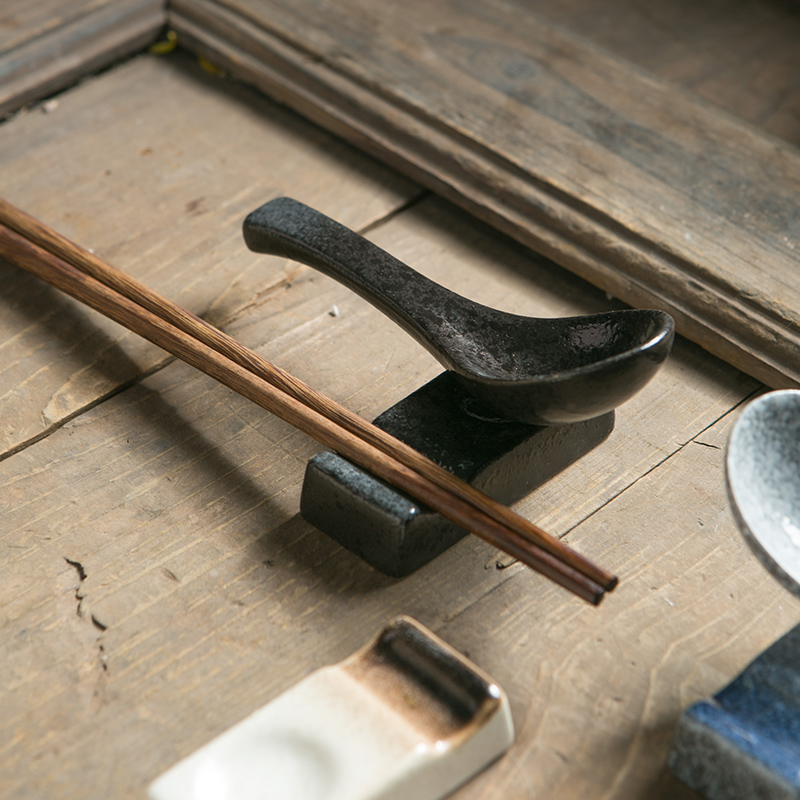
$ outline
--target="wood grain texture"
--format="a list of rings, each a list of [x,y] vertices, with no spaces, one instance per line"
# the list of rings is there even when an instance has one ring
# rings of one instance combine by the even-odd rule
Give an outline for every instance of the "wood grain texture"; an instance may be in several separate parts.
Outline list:
[[[5,0],[0,16],[0,116],[59,90],[90,73],[138,51],[152,42],[164,25],[166,17],[164,0],[19,0]]]
[[[412,614],[484,667],[509,692],[518,740],[510,754],[453,796],[461,800],[481,798],[694,798],[665,774],[666,751],[681,709],[721,687],[757,653],[800,619],[800,608],[748,554],[726,510],[721,451],[737,407],[763,387],[683,339],[655,381],[618,411],[616,428],[604,444],[517,505],[517,509],[622,574],[622,585],[599,610],[587,608],[470,536],[415,575],[398,582],[381,576],[303,522],[296,512],[305,462],[318,448],[298,432],[181,363],[165,363],[92,313],[64,303],[3,263],[0,311],[3,400],[3,425],[38,431],[0,462],[0,709],[0,795],[8,800],[137,798],[160,772],[324,664],[347,657],[396,613]],[[420,199],[417,188],[247,90],[206,77],[180,59],[141,59],[63,94],[56,116],[24,115],[0,125],[0,153],[10,199],[188,307],[223,325],[227,332],[369,419],[441,371],[429,355],[362,299],[311,269],[243,251],[238,227],[244,213],[270,195],[291,193],[352,227],[371,227],[369,238],[436,281],[488,305],[530,315],[569,315],[619,307],[620,303],[437,198]],[[68,396],[71,416],[40,422],[50,397]]]
[[[578,618],[581,631],[605,624],[597,617],[580,617],[578,605],[471,536],[421,571],[399,582],[382,577],[302,521],[296,513],[305,462],[318,448],[301,434],[182,364],[174,363],[52,432],[47,438],[0,462],[0,549],[11,578],[0,587],[0,692],[6,715],[0,723],[0,788],[4,797],[133,798],[161,771],[318,667],[347,656],[395,613],[406,612],[447,635],[474,659],[498,669],[512,694],[519,741],[507,761],[462,791],[525,798],[530,781],[545,786],[565,778],[557,754],[537,765],[541,743],[531,714],[545,715],[550,698],[558,733],[582,741],[581,759],[602,758],[587,696],[602,690],[611,663],[570,662],[569,682],[550,691],[528,659],[535,653],[553,653],[545,667],[554,673],[566,650],[557,646]],[[635,621],[642,598],[638,564],[648,558],[664,582],[691,564],[674,556],[656,514],[643,556],[641,503],[624,523],[612,511],[651,469],[659,470],[698,445],[690,442],[759,387],[753,380],[683,341],[654,383],[619,411],[616,429],[607,442],[521,504],[530,519],[545,517],[584,551],[604,552],[637,587],[627,591]],[[440,371],[429,355],[366,302],[328,278],[303,268],[281,289],[225,326],[231,334],[366,415],[381,410]],[[439,200],[429,198],[372,231],[371,238],[444,284],[509,311],[549,314],[581,313],[614,306],[603,294]],[[747,638],[730,653],[737,664],[791,619],[776,612],[760,639]],[[624,673],[613,680],[632,683],[627,710],[647,702],[647,682]],[[612,634],[625,643],[631,617],[608,603]],[[633,710],[615,740],[622,751],[640,734]],[[684,497],[687,513],[697,513],[720,498]],[[708,645],[723,648],[730,626],[712,629]],[[263,257],[265,271],[282,275],[287,268],[281,259]],[[640,770],[654,780],[663,765],[654,755]],[[721,663],[700,691],[731,666]],[[769,596],[769,577],[751,584]],[[674,691],[672,672],[665,670],[662,683]],[[606,521],[601,529],[583,527],[600,516]],[[592,685],[567,701],[570,687]],[[481,603],[489,609],[475,624]]]
[[[724,451],[735,412],[702,434],[579,527],[569,537],[597,558],[610,559],[627,578],[605,606],[603,615],[592,616],[565,605],[541,607],[541,599],[531,595],[518,571],[495,591],[442,625],[438,632],[458,647],[467,648],[509,692],[519,738],[509,757],[455,796],[461,800],[496,797],[577,798],[646,798],[654,800],[700,797],[673,779],[665,765],[676,723],[684,707],[721,689],[761,651],[800,620],[800,604],[759,566],[742,539],[725,502]],[[495,647],[497,640],[514,643],[510,649]]]
[[[186,56],[174,54],[164,59],[146,55],[61,96],[59,108],[51,114],[29,114],[9,120],[0,129],[0,159],[7,198],[190,310],[218,324],[264,301],[292,275],[264,272],[260,258],[246,249],[239,229],[246,213],[276,195],[293,193],[340,216],[356,229],[368,225],[407,202],[419,188],[252,92],[207,75]],[[166,354],[2,262],[3,290],[0,294],[0,414],[0,454],[37,438],[75,413],[164,362]],[[169,104],[154,102],[153,97],[169,97]]]
[[[165,350],[413,498],[592,604],[601,603],[604,593],[616,587],[617,578],[504,506],[441,468],[438,464],[355,415],[347,409],[239,343],[196,319],[162,297],[125,280],[125,276],[32,220],[35,232],[43,231],[62,248],[73,263],[69,263],[18,233],[0,224],[0,256]],[[115,290],[115,286],[134,289],[133,295],[147,301],[147,307],[136,302],[130,295]],[[93,275],[77,268],[89,264]]]
[[[3,5],[3,11],[0,17],[0,52],[7,52],[48,34],[76,20],[85,19],[99,9],[107,9],[115,5],[114,0],[37,0],[33,3],[28,0],[6,0]]]
[[[632,305],[660,307],[675,315],[680,332],[773,387],[797,385],[800,376],[796,354],[800,345],[800,291],[794,278],[800,257],[800,224],[795,199],[800,189],[800,154],[795,148],[594,47],[513,2],[454,0],[377,7],[366,0],[285,2],[278,0],[173,0],[169,15],[182,40],[306,115]]]
[[[795,0],[709,0],[700,4],[683,0],[666,4],[650,0],[616,0],[599,5],[588,0],[538,0],[530,6],[553,22],[673,84],[709,101],[729,112],[796,146],[800,144],[800,49],[796,46],[800,35],[800,7]]]

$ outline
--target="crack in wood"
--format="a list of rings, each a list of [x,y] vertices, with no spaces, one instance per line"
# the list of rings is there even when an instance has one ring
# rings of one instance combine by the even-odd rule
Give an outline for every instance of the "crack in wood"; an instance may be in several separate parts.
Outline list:
[[[75,568],[78,573],[79,579],[81,583],[86,579],[87,575],[85,570],[83,566],[80,562],[72,560],[68,558],[64,557],[65,562]]]
[[[79,562],[64,557],[65,562],[74,568],[75,568],[78,574],[79,582],[75,590],[75,598],[77,601],[76,613],[79,618],[83,618],[82,603],[85,596],[82,592],[81,588],[87,576],[83,565]]]
[[[103,395],[82,406],[59,420],[50,422],[44,430],[4,452],[0,453],[0,462],[9,458],[46,439],[72,421],[90,412],[97,407],[155,374],[176,360],[174,357],[170,356],[136,376],[122,383]],[[67,559],[70,564],[75,565]]]
[[[429,190],[424,189],[396,208],[389,211],[378,219],[371,222],[356,232],[362,236],[366,236],[373,231],[387,224],[401,214],[411,209],[434,194]]]
[[[65,556],[64,560],[76,570],[79,579],[79,583],[75,590],[75,598],[77,601],[77,607],[76,611],[77,615],[80,619],[85,619],[83,609],[83,602],[86,596],[82,591],[82,587],[87,578],[87,573],[85,568],[81,562],[70,559]],[[108,629],[108,626],[99,620],[96,615],[91,613],[89,619],[93,625],[100,633],[96,640],[98,648],[98,659],[100,667],[104,673],[108,672],[107,656],[102,638],[103,633]]]
[[[709,423],[688,440],[678,445],[674,450],[612,496],[573,525],[558,538],[563,539],[609,505],[614,502],[638,483],[680,453],[691,444],[698,444],[715,449],[721,449],[714,445],[697,441],[699,437],[750,400],[763,389],[760,387],[751,392],[722,414]]]

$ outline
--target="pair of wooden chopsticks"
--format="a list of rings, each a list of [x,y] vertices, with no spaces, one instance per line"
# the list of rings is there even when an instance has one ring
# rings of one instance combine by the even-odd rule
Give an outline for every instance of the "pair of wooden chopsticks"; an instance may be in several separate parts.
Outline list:
[[[212,326],[114,268],[9,203],[0,198],[0,255],[13,263],[119,323],[224,384],[468,530],[593,604],[616,586],[617,578],[499,503],[454,476],[423,455],[313,389]]]

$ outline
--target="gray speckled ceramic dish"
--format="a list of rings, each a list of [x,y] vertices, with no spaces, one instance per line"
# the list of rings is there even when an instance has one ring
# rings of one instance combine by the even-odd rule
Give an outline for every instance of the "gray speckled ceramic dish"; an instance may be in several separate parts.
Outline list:
[[[729,498],[740,528],[748,543],[763,565],[791,592],[800,597],[800,390],[782,390],[763,395],[748,405],[735,425],[728,443],[726,464]]]

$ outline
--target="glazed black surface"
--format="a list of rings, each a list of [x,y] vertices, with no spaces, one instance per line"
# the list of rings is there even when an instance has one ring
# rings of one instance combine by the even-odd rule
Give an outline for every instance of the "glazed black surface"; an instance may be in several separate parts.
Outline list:
[[[518,501],[605,440],[614,426],[614,412],[570,425],[538,426],[499,418],[460,386],[452,372],[443,373],[378,416],[373,423],[433,460],[463,480],[507,505]],[[322,452],[308,462],[301,497],[301,514],[307,521],[382,572],[393,577],[403,577],[424,566],[467,534],[465,530],[333,452]]]
[[[671,350],[675,327],[669,314],[653,310],[628,310],[576,317],[549,319],[525,317],[492,309],[459,296],[423,276],[367,240],[324,215],[290,198],[277,198],[249,214],[243,225],[244,239],[251,250],[299,260],[348,286],[392,318],[435,356],[449,370],[455,373],[468,389],[507,417],[535,424],[571,422],[600,415],[625,401],[648,382]]]

